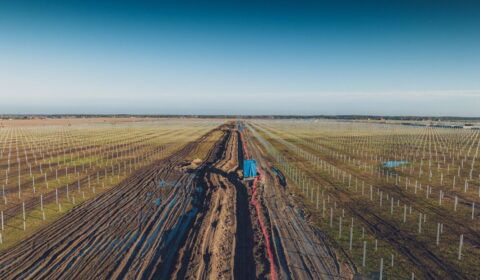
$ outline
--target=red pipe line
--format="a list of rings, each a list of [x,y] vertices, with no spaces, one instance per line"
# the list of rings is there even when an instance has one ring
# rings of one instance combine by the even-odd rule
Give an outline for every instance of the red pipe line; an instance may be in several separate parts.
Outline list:
[[[258,220],[265,242],[268,257],[270,265],[270,280],[277,280],[276,266],[275,268],[274,257],[273,252],[271,247],[271,243],[268,231],[263,220],[261,205],[257,198],[257,188],[258,180],[263,176],[260,168],[258,166],[258,171],[259,175],[254,178],[253,185],[253,189],[252,198],[250,202],[255,207],[257,214]],[[246,145],[246,141],[244,141],[243,133],[240,133],[245,158],[249,160],[250,156]]]
[[[262,232],[265,239],[265,243],[270,264],[270,272],[271,270],[270,279],[272,280],[276,280],[277,278],[276,270],[274,260],[273,252],[271,247],[271,243],[267,228],[266,227],[263,220],[261,213],[261,205],[257,199],[257,184],[259,179],[261,175],[255,177],[253,183],[253,191],[251,203],[254,205],[257,212],[258,221]],[[259,172],[260,174],[260,169]]]

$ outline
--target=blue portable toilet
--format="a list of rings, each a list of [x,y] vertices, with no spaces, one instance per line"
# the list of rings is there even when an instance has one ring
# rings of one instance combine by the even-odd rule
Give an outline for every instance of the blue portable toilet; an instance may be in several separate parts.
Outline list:
[[[244,126],[243,123],[239,122],[237,122],[237,130],[238,128],[239,132],[242,132],[244,130]]]
[[[256,160],[244,160],[243,165],[243,170],[244,178],[257,176]]]

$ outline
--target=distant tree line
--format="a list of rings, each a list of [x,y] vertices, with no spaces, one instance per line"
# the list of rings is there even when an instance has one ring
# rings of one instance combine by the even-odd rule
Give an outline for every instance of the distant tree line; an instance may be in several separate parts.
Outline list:
[[[83,118],[127,118],[131,117],[140,118],[202,118],[225,119],[322,119],[345,120],[373,120],[378,121],[387,120],[410,121],[480,121],[480,117],[465,117],[443,116],[390,116],[368,115],[204,115],[194,114],[190,115],[172,114],[6,114],[0,115],[0,119],[40,119]]]

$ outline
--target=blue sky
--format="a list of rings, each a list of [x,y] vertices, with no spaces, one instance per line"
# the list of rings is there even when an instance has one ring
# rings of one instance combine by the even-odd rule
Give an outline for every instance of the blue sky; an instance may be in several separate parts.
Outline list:
[[[18,1],[0,2],[0,113],[90,113],[183,114],[351,114],[480,116],[480,5],[472,1],[262,1],[147,1]]]

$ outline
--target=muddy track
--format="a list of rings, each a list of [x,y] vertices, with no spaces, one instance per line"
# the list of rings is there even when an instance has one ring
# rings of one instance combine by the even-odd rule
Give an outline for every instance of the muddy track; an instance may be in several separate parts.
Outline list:
[[[176,168],[186,156],[208,138],[207,134],[196,141],[189,144],[168,158],[141,169],[111,190],[99,195],[96,199],[83,203],[61,218],[15,246],[8,249],[0,254],[0,279],[96,279],[119,278],[127,279],[152,278],[160,274],[168,263],[175,239],[191,212],[191,194],[195,191],[193,185],[196,174],[177,171]],[[171,183],[167,188],[159,185],[159,180]],[[218,150],[218,142],[211,150]]]
[[[200,172],[197,188],[198,214],[184,242],[181,247],[176,266],[170,277],[178,279],[253,279],[257,278],[254,251],[255,244],[252,221],[250,217],[248,206],[248,190],[238,177],[239,160],[240,156],[238,135],[230,128],[226,136],[221,155],[217,160]],[[263,265],[260,259],[258,265]]]
[[[346,264],[341,264],[330,245],[322,235],[318,233],[318,229],[312,228],[302,214],[298,207],[285,190],[285,183],[263,156],[259,147],[255,145],[251,144],[250,149],[255,155],[255,157],[262,167],[264,180],[263,188],[261,190],[261,196],[265,211],[264,215],[268,218],[270,230],[274,246],[278,278],[283,279],[353,279],[354,268]]]
[[[140,169],[116,186],[92,200],[80,204],[62,217],[16,245],[0,253],[0,279],[246,279],[289,279],[338,279],[351,278],[350,271],[338,262],[335,254],[319,232],[312,228],[299,212],[284,187],[258,152],[254,152],[265,171],[263,185],[255,185],[256,192],[252,195],[252,184],[241,180],[240,171],[243,160],[243,141],[232,122],[221,126],[187,145],[167,158]],[[196,169],[183,169],[187,156],[199,151],[213,133],[222,132],[221,136],[210,148],[203,163]],[[267,253],[267,244],[273,243],[273,260]]]
[[[236,248],[234,272],[235,279],[243,279],[266,278],[265,274],[267,269],[267,260],[265,254],[265,249],[261,237],[260,229],[255,221],[258,219],[253,207],[250,203],[251,195],[250,189],[243,184],[235,174],[230,174],[229,179],[236,189],[236,207],[237,223],[236,242],[235,248]],[[239,164],[243,163],[244,155],[242,140],[237,130],[237,151]]]

